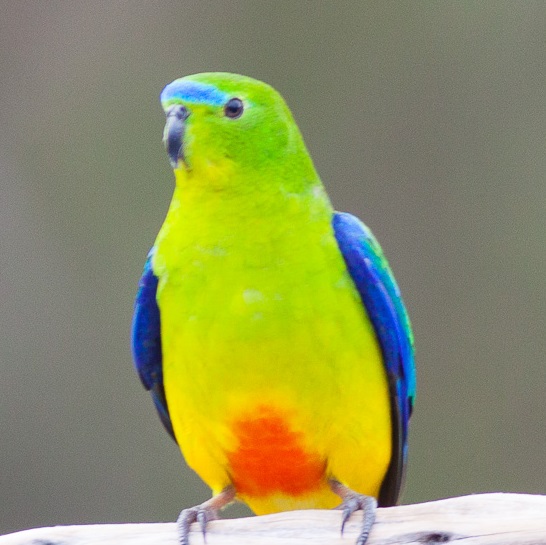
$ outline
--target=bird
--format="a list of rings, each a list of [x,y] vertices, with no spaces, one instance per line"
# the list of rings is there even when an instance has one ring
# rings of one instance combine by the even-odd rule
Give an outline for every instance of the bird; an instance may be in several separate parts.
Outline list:
[[[212,497],[199,505],[182,510],[178,519],[180,545],[189,545],[190,526],[196,521],[205,535],[207,523],[232,501],[244,502],[256,515],[311,508],[342,510],[342,529],[355,510],[365,511],[357,545],[365,544],[378,507],[397,504],[407,462],[408,428],[415,397],[414,341],[408,314],[388,262],[372,232],[355,216],[334,210],[290,110],[281,95],[272,86],[247,76],[211,71],[182,77],[165,86],[159,98],[167,119],[162,139],[175,177],[174,192],[165,220],[147,257],[136,295],[132,326],[132,350],[135,367],[145,388],[149,391],[164,427],[177,443],[186,462],[212,490]],[[327,160],[336,161],[334,149]]]

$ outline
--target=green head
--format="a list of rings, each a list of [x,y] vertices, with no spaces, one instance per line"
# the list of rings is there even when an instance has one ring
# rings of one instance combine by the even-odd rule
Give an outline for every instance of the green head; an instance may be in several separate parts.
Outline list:
[[[164,133],[164,142],[177,179],[212,184],[216,190],[239,186],[251,179],[254,184],[277,182],[289,189],[296,191],[317,183],[318,179],[298,128],[286,104],[280,94],[267,84],[251,78],[229,73],[204,73],[189,76],[176,80],[165,87],[161,94],[161,103],[168,119]]]

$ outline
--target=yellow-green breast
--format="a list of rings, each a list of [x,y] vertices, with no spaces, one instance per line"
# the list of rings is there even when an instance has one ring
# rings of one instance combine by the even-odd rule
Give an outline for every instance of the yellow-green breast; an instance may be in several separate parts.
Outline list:
[[[391,456],[390,406],[387,380],[377,339],[336,243],[331,225],[332,209],[319,183],[306,192],[274,198],[250,198],[200,190],[200,181],[191,179],[191,174],[179,168],[173,202],[156,244],[152,270],[159,279],[157,299],[161,315],[164,386],[173,429],[186,461],[216,493],[233,483],[239,495],[257,514],[295,508],[335,506],[340,500],[329,490],[327,478],[334,477],[358,492],[377,496]]]

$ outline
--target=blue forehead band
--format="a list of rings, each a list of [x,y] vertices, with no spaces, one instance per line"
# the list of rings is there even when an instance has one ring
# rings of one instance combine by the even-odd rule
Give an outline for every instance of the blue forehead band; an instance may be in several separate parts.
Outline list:
[[[227,100],[226,94],[218,90],[215,86],[181,79],[174,81],[166,86],[161,93],[160,98],[162,106],[178,99],[181,100],[194,103],[204,103],[217,106],[224,104]]]

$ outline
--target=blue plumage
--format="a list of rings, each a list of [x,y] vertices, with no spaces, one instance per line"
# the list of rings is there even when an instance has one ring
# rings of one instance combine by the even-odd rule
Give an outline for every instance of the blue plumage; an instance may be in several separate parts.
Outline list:
[[[197,83],[184,79],[180,79],[172,82],[164,88],[160,96],[161,103],[164,104],[176,99],[183,100],[188,102],[201,103],[218,106],[224,104],[228,98],[226,94],[219,90],[215,86],[202,83]]]
[[[393,422],[393,454],[388,472],[382,486],[379,501],[380,505],[391,505],[395,503],[402,483],[407,456],[408,426],[415,394],[415,371],[413,349],[413,338],[408,316],[397,285],[388,264],[376,239],[366,226],[355,217],[346,213],[335,213],[332,222],[336,239],[348,269],[374,327],[380,344],[389,381]]]
[[[160,325],[160,315],[156,297],[158,279],[153,272],[151,262],[153,249],[148,255],[140,281],[135,303],[132,328],[132,351],[136,369],[145,388],[150,391],[155,405],[164,426],[174,439],[172,425],[168,412],[163,383],[161,338]]]

